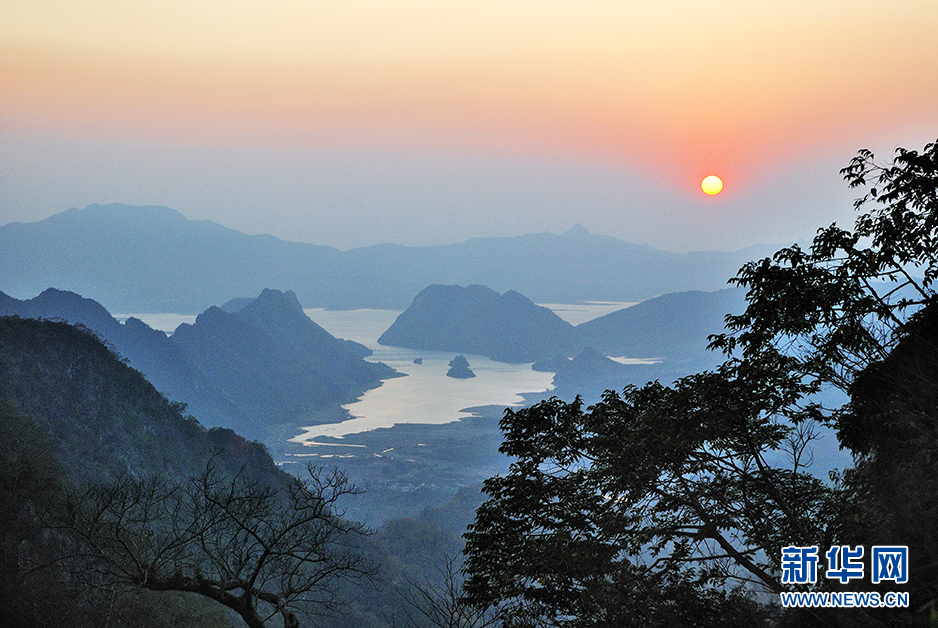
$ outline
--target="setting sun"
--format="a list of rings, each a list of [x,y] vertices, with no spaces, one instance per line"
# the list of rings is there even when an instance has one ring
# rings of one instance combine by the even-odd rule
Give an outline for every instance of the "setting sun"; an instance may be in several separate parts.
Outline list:
[[[708,195],[715,195],[720,193],[723,188],[723,183],[721,179],[714,175],[709,175],[702,180],[701,185],[701,189]]]

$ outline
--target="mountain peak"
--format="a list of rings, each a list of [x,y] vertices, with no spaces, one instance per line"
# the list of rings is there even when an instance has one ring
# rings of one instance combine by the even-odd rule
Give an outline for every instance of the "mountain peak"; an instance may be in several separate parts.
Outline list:
[[[580,223],[577,223],[574,225],[563,234],[566,237],[584,237],[592,235],[590,231]]]
[[[3,295],[7,298],[0,299],[0,314],[16,314],[25,318],[40,318],[61,319],[73,324],[81,324],[95,330],[111,340],[119,329],[120,325],[101,304],[94,300],[86,298],[74,292],[52,288],[48,288],[35,298],[22,301]]]
[[[164,206],[135,206],[118,203],[106,204],[91,204],[82,209],[73,208],[52,217],[59,216],[74,219],[118,221],[137,220],[183,222],[189,221],[180,211]]]
[[[302,306],[294,292],[289,290],[284,292],[276,289],[264,288],[260,295],[243,307],[248,307],[254,304],[267,304],[270,306],[286,306],[305,316]]]

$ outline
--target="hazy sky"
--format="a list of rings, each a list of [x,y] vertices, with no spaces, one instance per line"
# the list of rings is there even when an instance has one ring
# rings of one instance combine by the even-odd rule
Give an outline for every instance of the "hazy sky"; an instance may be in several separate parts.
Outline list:
[[[822,223],[850,220],[852,197],[837,172],[860,147],[872,148],[885,159],[897,145],[918,149],[938,136],[938,0],[658,0],[536,0],[256,0],[143,2],[138,0],[0,0],[0,222],[37,220],[70,207],[98,203],[162,204],[245,231],[348,248],[372,243],[436,244],[480,236],[565,230],[578,221],[593,231],[670,249],[728,248],[809,238]],[[699,180],[712,172],[724,178],[725,191],[713,199],[700,193]]]

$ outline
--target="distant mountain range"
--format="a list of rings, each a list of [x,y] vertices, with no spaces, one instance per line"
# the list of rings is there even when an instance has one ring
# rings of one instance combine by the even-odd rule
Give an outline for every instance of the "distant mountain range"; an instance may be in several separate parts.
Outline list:
[[[232,426],[253,439],[269,435],[268,431],[281,424],[315,424],[318,411],[327,413],[322,422],[341,420],[339,405],[353,401],[366,390],[380,385],[381,380],[399,375],[388,366],[363,360],[370,351],[360,344],[335,338],[308,318],[303,312],[295,293],[264,290],[258,297],[226,305],[228,311],[213,306],[198,316],[194,325],[181,325],[170,338],[133,317],[121,324],[99,303],[68,291],[48,289],[35,298],[21,301],[0,292],[0,315],[52,319],[82,325],[94,331],[133,367],[146,375],[159,390],[175,401],[184,402],[206,424]]]
[[[190,220],[173,209],[154,206],[141,207],[113,204],[71,209],[34,223],[11,223],[0,227],[0,289],[22,299],[51,285],[83,294],[118,312],[161,312],[194,313],[236,297],[272,286],[294,289],[306,307],[404,309],[418,291],[432,284],[484,284],[500,292],[516,290],[539,302],[573,302],[585,300],[636,301],[675,291],[720,289],[745,261],[770,253],[770,247],[756,247],[734,252],[671,253],[590,233],[579,225],[562,235],[544,233],[513,237],[478,238],[446,246],[410,247],[388,244],[342,251],[329,247],[285,241],[269,235],[250,236],[206,220]]]

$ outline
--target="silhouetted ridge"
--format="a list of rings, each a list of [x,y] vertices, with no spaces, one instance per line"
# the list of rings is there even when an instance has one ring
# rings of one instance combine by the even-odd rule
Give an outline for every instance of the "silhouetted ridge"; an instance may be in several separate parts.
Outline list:
[[[235,298],[230,300],[218,307],[229,314],[233,314],[241,310],[245,306],[253,300],[251,297],[243,297],[241,298]]]
[[[365,390],[380,385],[380,379],[397,376],[396,372],[384,364],[367,362],[362,359],[366,347],[335,338],[306,316],[294,293],[265,289],[261,294],[232,313],[213,306],[198,316],[195,323],[179,325],[171,338],[204,375],[211,380],[241,412],[266,425],[281,423],[314,422],[311,414],[324,407],[353,401]]]
[[[582,224],[578,223],[569,229],[564,233],[564,237],[588,237],[592,235]]]
[[[414,247],[386,244],[341,251],[331,247],[285,241],[269,235],[250,236],[205,220],[188,220],[175,210],[163,207],[138,207],[114,204],[72,209],[35,223],[11,223],[0,227],[0,286],[11,295],[32,295],[52,285],[91,297],[117,311],[195,313],[243,294],[257,294],[268,286],[290,286],[306,306],[338,309],[369,308],[405,309],[415,293],[431,284],[484,284],[499,292],[516,289],[537,302],[575,302],[581,300],[635,301],[678,290],[717,289],[744,263],[771,250],[676,254],[591,233],[578,224],[562,235],[540,233],[514,237],[474,238],[454,245]]]
[[[709,293],[696,291],[664,295],[572,327],[547,308],[538,306],[515,290],[500,295],[487,287],[475,285],[467,287],[434,285],[420,292],[409,307],[379,339],[378,343],[403,347],[479,354],[507,362],[536,362],[542,370],[549,359],[575,355],[588,346],[603,356],[697,360],[710,355],[706,350],[708,335],[722,332],[725,314],[740,312],[744,304],[744,290],[735,289]]]
[[[122,325],[99,304],[74,293],[50,289],[33,299],[21,302],[0,292],[0,314],[34,318],[58,319],[85,326],[97,333],[134,367],[146,375],[159,390],[174,400],[184,402],[207,424],[232,426],[254,438],[266,434],[271,425],[300,422],[315,423],[314,412],[353,401],[364,391],[379,385],[381,380],[398,374],[384,364],[364,361],[371,350],[355,342],[337,339],[306,317],[295,293],[264,290],[257,298],[247,300],[234,315],[214,306],[197,316],[195,325],[181,324],[171,338],[132,316]]]
[[[377,341],[381,344],[432,350],[455,351],[484,355],[500,361],[519,363],[537,360],[555,354],[566,342],[572,333],[573,327],[546,308],[538,306],[518,292],[509,291],[502,295],[484,286],[474,285],[468,287],[433,285],[420,292],[406,311],[402,313]]]
[[[208,425],[229,424],[233,421],[234,412],[217,389],[195,368],[181,350],[162,331],[154,330],[138,319],[131,317],[121,325],[101,304],[71,292],[49,288],[33,299],[21,301],[0,293],[0,315],[15,315],[25,318],[40,318],[63,321],[75,325],[80,324],[95,332],[134,368],[145,374],[149,381],[172,400],[183,401]]]
[[[120,325],[101,304],[93,300],[84,298],[73,292],[60,290],[53,288],[48,288],[33,299],[20,302],[18,306],[10,304],[19,316],[26,318],[52,318],[61,319],[73,324],[81,324],[95,331],[112,342],[117,341]]]
[[[90,222],[111,224],[122,223],[135,226],[161,225],[171,222],[179,224],[189,221],[180,211],[164,206],[135,206],[116,203],[106,205],[98,204],[91,204],[82,209],[72,208],[51,217],[46,220],[69,222],[73,223]]]
[[[708,335],[723,332],[725,314],[742,312],[745,304],[743,289],[738,288],[711,292],[694,291],[666,294],[585,322],[577,326],[574,335],[575,345],[591,346],[605,355],[638,358],[683,358],[700,355],[705,352]]]

